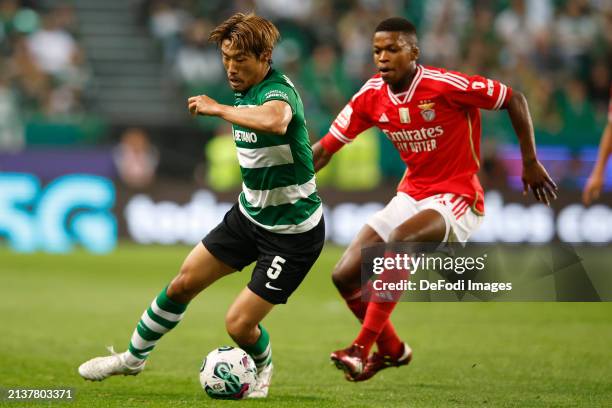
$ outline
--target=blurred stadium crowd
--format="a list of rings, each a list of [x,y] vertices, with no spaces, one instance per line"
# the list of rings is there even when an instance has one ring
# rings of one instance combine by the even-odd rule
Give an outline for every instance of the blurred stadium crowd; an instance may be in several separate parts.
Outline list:
[[[550,142],[583,144],[587,134],[593,144],[607,111],[612,65],[612,2],[604,0],[522,0],[494,1],[462,0],[396,1],[319,1],[315,0],[295,1],[268,0],[240,1],[229,4],[225,1],[174,1],[152,0],[144,3],[151,32],[163,46],[164,59],[174,64],[179,78],[188,86],[216,88],[224,79],[216,49],[206,44],[207,34],[216,22],[205,16],[227,16],[235,10],[253,9],[270,18],[279,26],[283,40],[276,52],[274,62],[289,74],[300,87],[308,115],[316,134],[324,134],[329,123],[351,95],[372,75],[371,50],[371,37],[373,29],[379,21],[391,15],[402,15],[411,19],[418,27],[423,63],[498,78],[526,93],[530,102],[536,127]],[[492,134],[499,137],[508,136],[506,131]]]
[[[205,93],[229,103],[231,99],[217,49],[206,42],[208,34],[215,25],[234,12],[253,10],[275,22],[283,38],[274,55],[274,64],[287,73],[300,90],[313,138],[323,136],[334,117],[350,97],[373,72],[371,57],[371,34],[378,21],[392,15],[402,15],[412,20],[418,28],[422,63],[497,78],[525,93],[529,101],[539,144],[564,146],[574,152],[586,145],[596,146],[606,117],[612,73],[612,0],[418,0],[299,0],[131,0],[134,22],[155,41],[159,62],[182,96]],[[86,58],[89,51],[80,41],[78,1],[0,0],[0,150],[18,150],[32,139],[24,136],[26,127],[37,117],[58,118],[95,117],[96,92],[90,85],[97,74]],[[504,114],[484,113],[484,138],[488,144],[515,143],[510,124]],[[201,121],[201,130],[214,136],[219,122]],[[184,103],[181,98],[167,103]],[[97,116],[102,123],[109,119]]]

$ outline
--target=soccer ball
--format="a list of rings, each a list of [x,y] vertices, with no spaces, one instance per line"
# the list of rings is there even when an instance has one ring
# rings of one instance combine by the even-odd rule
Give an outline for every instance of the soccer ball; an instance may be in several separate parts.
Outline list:
[[[211,398],[218,399],[244,399],[253,389],[257,379],[257,370],[253,360],[244,350],[228,346],[224,346],[211,351],[204,360],[201,368],[199,377],[201,385],[204,390]]]

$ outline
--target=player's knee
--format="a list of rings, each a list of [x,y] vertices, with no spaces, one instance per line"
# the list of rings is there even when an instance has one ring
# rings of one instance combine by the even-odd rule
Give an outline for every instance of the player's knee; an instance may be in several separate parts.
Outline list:
[[[338,291],[343,292],[343,291],[347,285],[345,278],[334,270],[332,274],[332,281]]]
[[[359,277],[355,278],[354,274],[351,268],[342,260],[337,264],[332,273],[332,281],[340,293],[348,292],[357,288],[360,286],[359,281]]]

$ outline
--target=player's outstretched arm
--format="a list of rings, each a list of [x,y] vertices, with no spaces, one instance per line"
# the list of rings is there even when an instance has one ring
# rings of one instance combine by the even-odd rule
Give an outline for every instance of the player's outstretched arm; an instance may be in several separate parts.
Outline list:
[[[598,198],[602,189],[604,181],[604,175],[607,162],[612,152],[612,122],[609,121],[603,132],[598,153],[598,157],[594,168],[585,186],[582,199],[585,205],[589,205],[594,200]]]
[[[549,205],[551,200],[557,198],[558,188],[541,163],[537,159],[533,126],[526,98],[521,92],[514,91],[506,107],[514,129],[519,141],[523,164],[522,179],[524,187],[523,193],[526,194],[530,188],[538,201]]]
[[[284,135],[291,120],[293,115],[291,107],[288,103],[278,100],[268,101],[262,105],[248,108],[238,108],[218,103],[213,99],[205,95],[200,95],[188,98],[188,106],[189,110],[192,115],[217,116],[233,124],[257,131],[279,135]]]
[[[332,152],[328,152],[322,145],[321,142],[317,142],[312,146],[314,167],[315,172],[319,171],[322,168],[328,164],[333,154]]]

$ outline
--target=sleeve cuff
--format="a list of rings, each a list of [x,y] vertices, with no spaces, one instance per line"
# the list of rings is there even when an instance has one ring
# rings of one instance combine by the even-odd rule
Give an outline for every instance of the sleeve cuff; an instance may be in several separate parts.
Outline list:
[[[281,101],[287,103],[290,107],[292,111],[292,114],[295,115],[296,113],[296,109],[295,111],[294,107],[288,100],[281,97],[280,96],[278,97],[273,96],[266,99],[262,104],[262,105],[268,102],[275,101]]]
[[[320,141],[321,146],[329,153],[334,153],[344,146],[344,143],[340,141],[330,133],[327,133]]]
[[[507,87],[507,89],[505,97],[502,103],[500,108],[502,109],[506,109],[511,98],[513,93],[513,91],[511,87]]]

